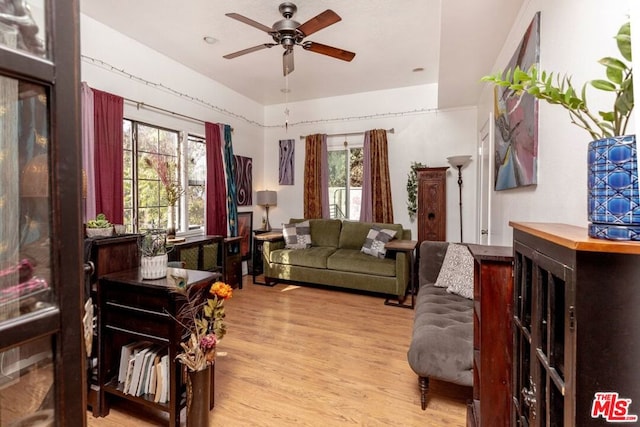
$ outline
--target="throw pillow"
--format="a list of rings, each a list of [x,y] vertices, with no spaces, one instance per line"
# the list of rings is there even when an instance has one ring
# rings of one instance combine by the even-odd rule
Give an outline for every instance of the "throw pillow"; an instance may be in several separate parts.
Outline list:
[[[304,249],[310,247],[311,245],[310,226],[309,221],[298,222],[300,223],[285,224],[283,227],[283,235],[285,242],[285,248],[290,249]]]
[[[447,292],[457,294],[469,299],[473,299],[473,289],[474,285],[473,280],[473,257],[466,246],[458,244],[450,243],[447,249],[442,266],[434,286],[443,287],[447,288]]]
[[[384,258],[386,254],[385,244],[394,238],[396,234],[396,230],[383,229],[374,225],[369,231],[360,252],[379,258]]]

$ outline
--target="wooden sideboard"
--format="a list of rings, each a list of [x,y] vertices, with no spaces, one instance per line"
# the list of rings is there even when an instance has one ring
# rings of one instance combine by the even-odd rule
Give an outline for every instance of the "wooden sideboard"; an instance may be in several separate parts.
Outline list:
[[[469,245],[469,249],[474,258],[474,318],[473,401],[468,408],[468,427],[485,426],[506,427],[510,426],[512,358],[513,268],[513,250],[509,247],[478,245]]]

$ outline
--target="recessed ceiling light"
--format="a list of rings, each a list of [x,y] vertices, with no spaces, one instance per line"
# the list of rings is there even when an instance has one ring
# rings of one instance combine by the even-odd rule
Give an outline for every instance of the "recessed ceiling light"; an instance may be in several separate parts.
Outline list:
[[[291,90],[287,88],[283,88],[279,90],[283,93],[290,93],[291,91]]]
[[[216,38],[209,36],[204,36],[203,39],[206,43],[211,44],[215,44],[218,40]]]
[[[419,67],[415,68],[411,71],[416,72],[420,72],[424,71],[424,68],[422,67]]]

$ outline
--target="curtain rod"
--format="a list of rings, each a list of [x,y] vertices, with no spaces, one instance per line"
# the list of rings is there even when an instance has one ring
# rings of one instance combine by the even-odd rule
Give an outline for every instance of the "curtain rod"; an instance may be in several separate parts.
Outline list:
[[[327,134],[327,137],[343,136],[347,136],[360,135],[364,134],[367,131],[361,131],[357,132],[337,133],[331,134]],[[389,133],[394,134],[395,132],[395,128],[391,128],[386,130],[388,134]],[[307,135],[300,135],[300,139],[305,139]]]
[[[200,119],[166,109],[148,104],[143,102],[136,101],[128,98],[123,97],[124,100],[130,103],[135,104],[137,108],[144,107],[152,109],[172,115],[176,116],[197,122],[205,125],[205,121]],[[234,128],[231,128],[232,133]]]

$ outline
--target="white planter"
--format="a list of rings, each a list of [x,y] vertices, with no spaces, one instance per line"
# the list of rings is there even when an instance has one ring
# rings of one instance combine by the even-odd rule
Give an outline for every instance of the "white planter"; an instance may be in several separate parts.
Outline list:
[[[142,256],[141,259],[140,268],[142,279],[157,279],[165,277],[167,272],[167,268],[168,258],[167,254],[157,255],[159,256],[150,257]]]

